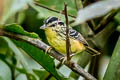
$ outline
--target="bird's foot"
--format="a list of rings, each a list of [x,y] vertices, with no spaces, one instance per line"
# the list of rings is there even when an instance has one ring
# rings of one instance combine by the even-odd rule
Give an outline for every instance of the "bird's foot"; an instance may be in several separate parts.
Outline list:
[[[65,56],[60,59],[62,62],[63,65],[66,61],[69,63],[69,62],[74,55],[76,54],[71,54],[70,57],[69,61],[67,59],[67,56]]]
[[[52,48],[50,45],[47,49],[46,47],[45,54],[50,52]]]
[[[65,56],[60,59],[62,62],[60,63],[64,64],[67,60],[67,56]]]
[[[75,54],[71,54],[70,57],[71,59],[74,55],[75,57]]]

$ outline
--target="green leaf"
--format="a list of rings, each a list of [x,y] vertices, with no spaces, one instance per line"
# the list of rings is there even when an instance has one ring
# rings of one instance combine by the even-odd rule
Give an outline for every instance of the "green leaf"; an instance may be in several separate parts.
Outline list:
[[[11,72],[9,67],[0,59],[0,80],[11,80]]]
[[[120,35],[114,50],[109,64],[106,72],[103,80],[120,80]]]
[[[68,13],[74,15],[76,15],[77,10],[76,12],[76,10],[75,1],[71,0],[38,0],[39,3],[52,9],[54,9],[60,11],[64,9],[64,1],[67,5],[68,9]]]
[[[26,76],[27,75],[21,74],[17,76],[16,79],[17,80],[28,80]]]
[[[14,24],[10,24],[5,26],[4,27],[4,28],[6,31],[15,33],[27,36],[34,38],[39,38],[39,37],[36,33],[32,32],[32,33],[25,31],[20,25]]]
[[[24,57],[23,53],[19,50],[19,49],[10,39],[6,37],[2,37],[6,42],[11,50],[15,53],[15,56],[17,60],[21,62],[24,69],[25,70],[30,73],[32,74],[32,69],[30,68],[29,67],[28,63]],[[34,80],[35,80],[35,76],[34,78],[35,74],[34,76],[32,75],[27,75],[28,79],[30,77]]]
[[[16,44],[18,46],[25,50],[28,54],[29,55],[37,62],[49,72],[53,75],[59,80],[64,80],[65,79],[63,75],[59,73],[58,72],[55,67],[54,60],[55,59],[51,58],[48,54],[46,54],[41,50],[30,44],[25,42],[13,40]]]
[[[1,37],[0,38],[0,43],[1,41],[0,46],[0,54],[6,54],[8,50],[9,50],[8,45],[5,40]]]
[[[75,22],[77,24],[82,23],[88,20],[98,17],[100,17],[106,14],[110,11],[114,9],[120,8],[120,1],[118,0],[102,0],[100,1],[99,1],[88,6],[84,8],[79,10],[78,13],[78,15]]]
[[[46,70],[42,69],[43,70],[33,70],[33,71],[40,79],[41,80],[45,80],[47,76],[48,78],[49,74]]]
[[[120,24],[120,12],[119,12],[115,15],[114,19],[116,22]]]
[[[17,47],[10,39],[6,37],[2,37],[8,44],[9,48],[15,53],[15,55],[19,61],[22,61],[20,62],[24,65],[25,69],[27,67],[27,63],[25,59],[24,58],[24,57],[21,52]]]

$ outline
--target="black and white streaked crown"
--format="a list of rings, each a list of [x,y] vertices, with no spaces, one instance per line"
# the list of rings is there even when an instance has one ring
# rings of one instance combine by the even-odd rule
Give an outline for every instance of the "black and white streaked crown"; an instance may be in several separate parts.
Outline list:
[[[64,27],[64,22],[59,19],[56,17],[49,17],[43,22],[47,25],[54,26],[57,24],[59,25],[63,25]]]

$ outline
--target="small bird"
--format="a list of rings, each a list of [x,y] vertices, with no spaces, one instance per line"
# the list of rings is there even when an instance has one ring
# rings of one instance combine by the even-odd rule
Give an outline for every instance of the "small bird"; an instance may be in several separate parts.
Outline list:
[[[62,21],[56,17],[49,17],[44,21],[44,25],[39,28],[45,30],[45,33],[48,41],[51,46],[56,50],[61,53],[66,54],[66,24]],[[91,53],[92,54],[96,54],[94,55],[99,54],[101,53],[99,52],[94,49],[90,47],[89,46],[87,42],[81,34],[75,30],[70,27],[69,28],[69,37],[70,43],[71,47],[70,45],[71,52],[72,54],[77,53],[79,53],[85,50]]]

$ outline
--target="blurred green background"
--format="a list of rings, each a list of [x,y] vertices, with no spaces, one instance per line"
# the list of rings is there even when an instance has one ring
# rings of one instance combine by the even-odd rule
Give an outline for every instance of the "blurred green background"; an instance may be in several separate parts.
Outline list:
[[[120,80],[120,37],[119,39],[120,33],[120,12],[119,8],[115,8],[117,9],[112,9],[108,13],[98,17],[97,15],[95,19],[93,19],[87,20],[87,21],[83,23],[73,27],[72,23],[68,24],[75,29],[83,35],[90,45],[92,47],[101,52],[102,53],[98,56],[92,56],[88,53],[85,51],[79,54],[78,54],[71,59],[75,62],[76,62],[88,72],[98,79],[99,80]],[[0,36],[0,80],[56,80],[60,78],[64,80],[66,78],[69,80],[84,80],[84,78],[70,70],[69,68],[64,65],[61,65],[60,62],[55,59],[54,59],[49,56],[44,55],[44,52],[40,50],[40,51],[36,48],[34,48],[30,45],[23,42],[19,42],[15,41],[14,40],[4,36]],[[44,20],[48,17],[50,16],[54,16],[62,18],[60,19],[64,21],[65,21],[64,15],[47,9],[47,8],[55,10],[61,12],[64,8],[64,1],[68,6],[68,14],[73,16],[74,17],[69,16],[69,21],[73,21],[79,16],[78,11],[87,6],[101,0],[0,0],[0,27],[4,28],[3,27],[9,24],[10,25],[14,23],[16,23],[16,25],[20,25],[25,31],[37,33],[42,41],[48,44],[48,43],[45,36],[44,31],[39,29],[41,25],[43,25]],[[30,56],[33,54],[37,54],[40,56],[45,56],[40,58],[33,55],[32,58]],[[92,13],[92,9],[91,12],[88,16],[98,12],[93,12]],[[48,64],[45,59],[50,60],[51,64],[48,60]],[[114,4],[111,4],[111,8],[113,7]],[[29,51],[29,49],[33,49],[33,51]],[[103,8],[104,11],[104,6],[101,5]],[[46,71],[46,68],[48,68],[48,71]],[[53,73],[52,70],[49,69],[53,68]],[[23,44],[25,45],[19,45],[21,44],[19,43]],[[27,54],[30,52],[32,54]],[[117,5],[120,6],[120,4]],[[54,71],[55,68],[55,73]]]

